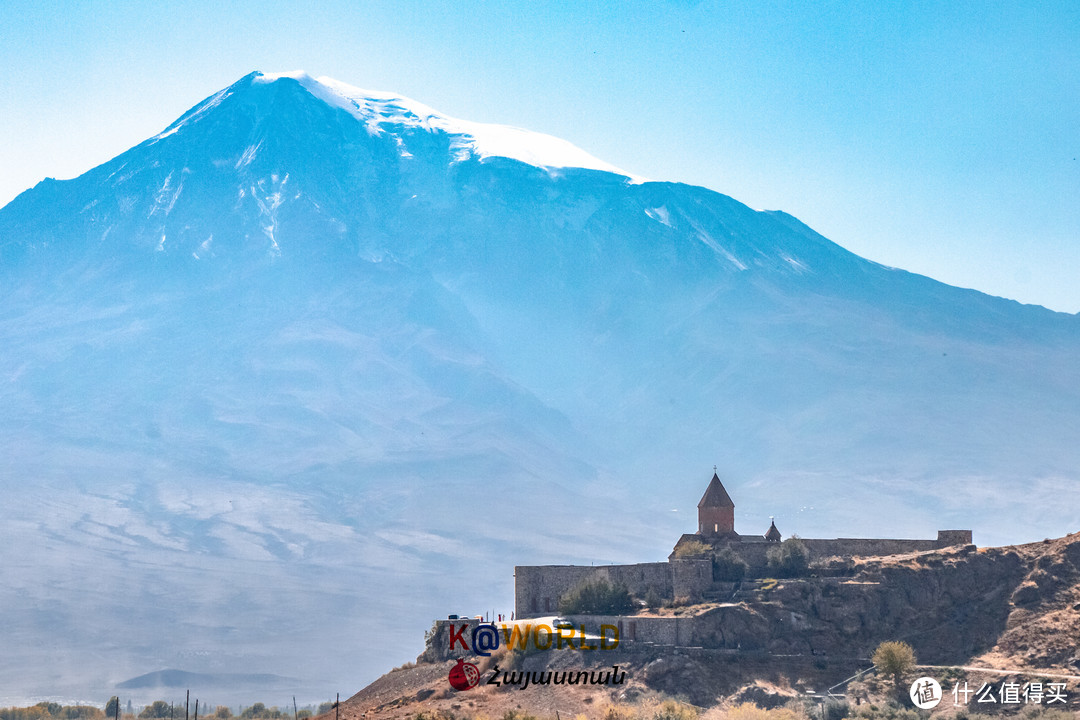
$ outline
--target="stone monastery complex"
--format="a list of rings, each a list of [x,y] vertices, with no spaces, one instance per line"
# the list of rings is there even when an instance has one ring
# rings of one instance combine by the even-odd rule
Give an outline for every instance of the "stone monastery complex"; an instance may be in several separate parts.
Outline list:
[[[707,598],[722,591],[722,586],[713,580],[711,557],[698,555],[691,558],[680,552],[680,547],[693,541],[705,544],[715,553],[727,548],[743,559],[752,571],[766,568],[768,551],[783,540],[774,522],[763,535],[741,535],[734,530],[734,503],[715,472],[698,505],[698,532],[685,534],[678,540],[667,562],[661,562],[603,566],[516,566],[515,571],[515,609],[518,618],[548,615],[558,612],[559,598],[583,583],[601,580],[625,585],[632,595],[644,597],[651,592],[663,599],[687,598],[692,599]],[[836,539],[801,539],[807,550],[811,562],[829,557],[882,556],[919,552],[972,543],[972,532],[968,530],[940,530],[934,540],[875,539],[840,538]]]

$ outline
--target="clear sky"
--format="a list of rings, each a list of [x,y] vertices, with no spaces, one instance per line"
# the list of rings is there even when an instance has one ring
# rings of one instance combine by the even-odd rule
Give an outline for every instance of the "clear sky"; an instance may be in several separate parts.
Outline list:
[[[630,0],[583,2],[281,2],[69,2],[2,0],[0,12],[0,205],[46,177],[72,178],[159,131],[195,103],[251,71],[305,70],[371,89],[396,91],[458,118],[515,125],[563,137],[602,159],[650,179],[683,181],[716,189],[756,208],[783,209],[859,255],[958,285],[1076,313],[1080,302],[1080,2],[817,2]]]

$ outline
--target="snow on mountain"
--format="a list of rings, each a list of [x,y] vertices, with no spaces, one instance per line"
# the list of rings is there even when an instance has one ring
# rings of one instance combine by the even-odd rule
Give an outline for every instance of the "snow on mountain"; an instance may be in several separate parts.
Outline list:
[[[411,154],[400,138],[402,129],[414,129],[445,134],[450,137],[452,152],[456,159],[499,157],[513,159],[544,169],[573,168],[592,169],[622,175],[638,183],[644,180],[594,157],[563,139],[515,127],[466,121],[446,116],[419,102],[393,93],[361,89],[325,76],[315,79],[303,71],[273,74],[253,73],[250,79],[253,84],[271,84],[283,79],[293,79],[310,94],[331,106],[345,111],[365,125],[371,135],[390,134],[399,136],[399,150],[406,158]],[[161,139],[196,121],[231,92],[231,88],[215,94],[153,139]]]
[[[1080,318],[952,287],[857,257],[782,212],[760,212],[704,187],[638,180],[548,135],[451,119],[415,101],[300,73],[253,74],[199,103],[159,134],[71,181],[46,180],[0,210],[0,486],[18,515],[0,529],[0,543],[12,549],[0,598],[12,630],[0,684],[43,694],[94,688],[169,667],[195,673],[300,675],[290,657],[313,657],[300,680],[320,700],[410,658],[434,614],[510,609],[514,563],[659,560],[693,523],[692,511],[715,462],[726,472],[740,532],[764,532],[771,514],[784,534],[922,536],[944,527],[971,527],[978,543],[1032,540],[1076,530],[1080,509],[1069,501],[1080,464]]]

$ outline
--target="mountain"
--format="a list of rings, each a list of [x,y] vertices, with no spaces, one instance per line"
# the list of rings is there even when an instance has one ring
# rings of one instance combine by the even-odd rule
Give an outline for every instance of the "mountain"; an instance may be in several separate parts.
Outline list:
[[[72,181],[45,180],[0,210],[0,482],[13,513],[0,533],[7,554],[0,599],[17,652],[0,661],[0,685],[39,695],[101,687],[166,667],[214,675],[239,672],[299,677],[320,701],[419,653],[419,629],[446,612],[510,611],[513,564],[660,560],[694,523],[692,509],[717,463],[736,504],[736,530],[763,533],[772,514],[784,535],[932,537],[936,528],[971,527],[979,545],[1063,535],[1080,524],[1080,508],[1071,500],[1080,462],[1080,318],[948,286],[859,258],[782,212],[758,212],[709,189],[632,177],[549,135],[452,119],[414,101],[307,76],[251,74],[199,104],[162,132]]]

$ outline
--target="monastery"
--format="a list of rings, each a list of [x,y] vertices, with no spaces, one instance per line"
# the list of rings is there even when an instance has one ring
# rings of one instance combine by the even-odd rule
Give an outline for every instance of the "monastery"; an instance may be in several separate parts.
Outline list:
[[[692,541],[703,543],[715,553],[727,548],[743,559],[752,572],[761,572],[768,565],[768,551],[783,541],[782,536],[774,521],[763,535],[741,535],[734,528],[735,505],[715,471],[698,505],[698,532],[685,534],[679,539],[666,562],[660,562],[602,566],[516,566],[515,571],[515,606],[517,617],[524,618],[553,614],[558,611],[559,599],[568,592],[586,582],[601,580],[625,585],[633,596],[644,597],[651,592],[663,599],[686,598],[706,598],[722,591],[721,584],[714,581],[710,554],[688,557],[679,548]],[[808,551],[810,562],[830,557],[882,556],[919,552],[972,543],[972,532],[968,530],[940,530],[934,540],[837,538],[833,539],[800,539]]]

